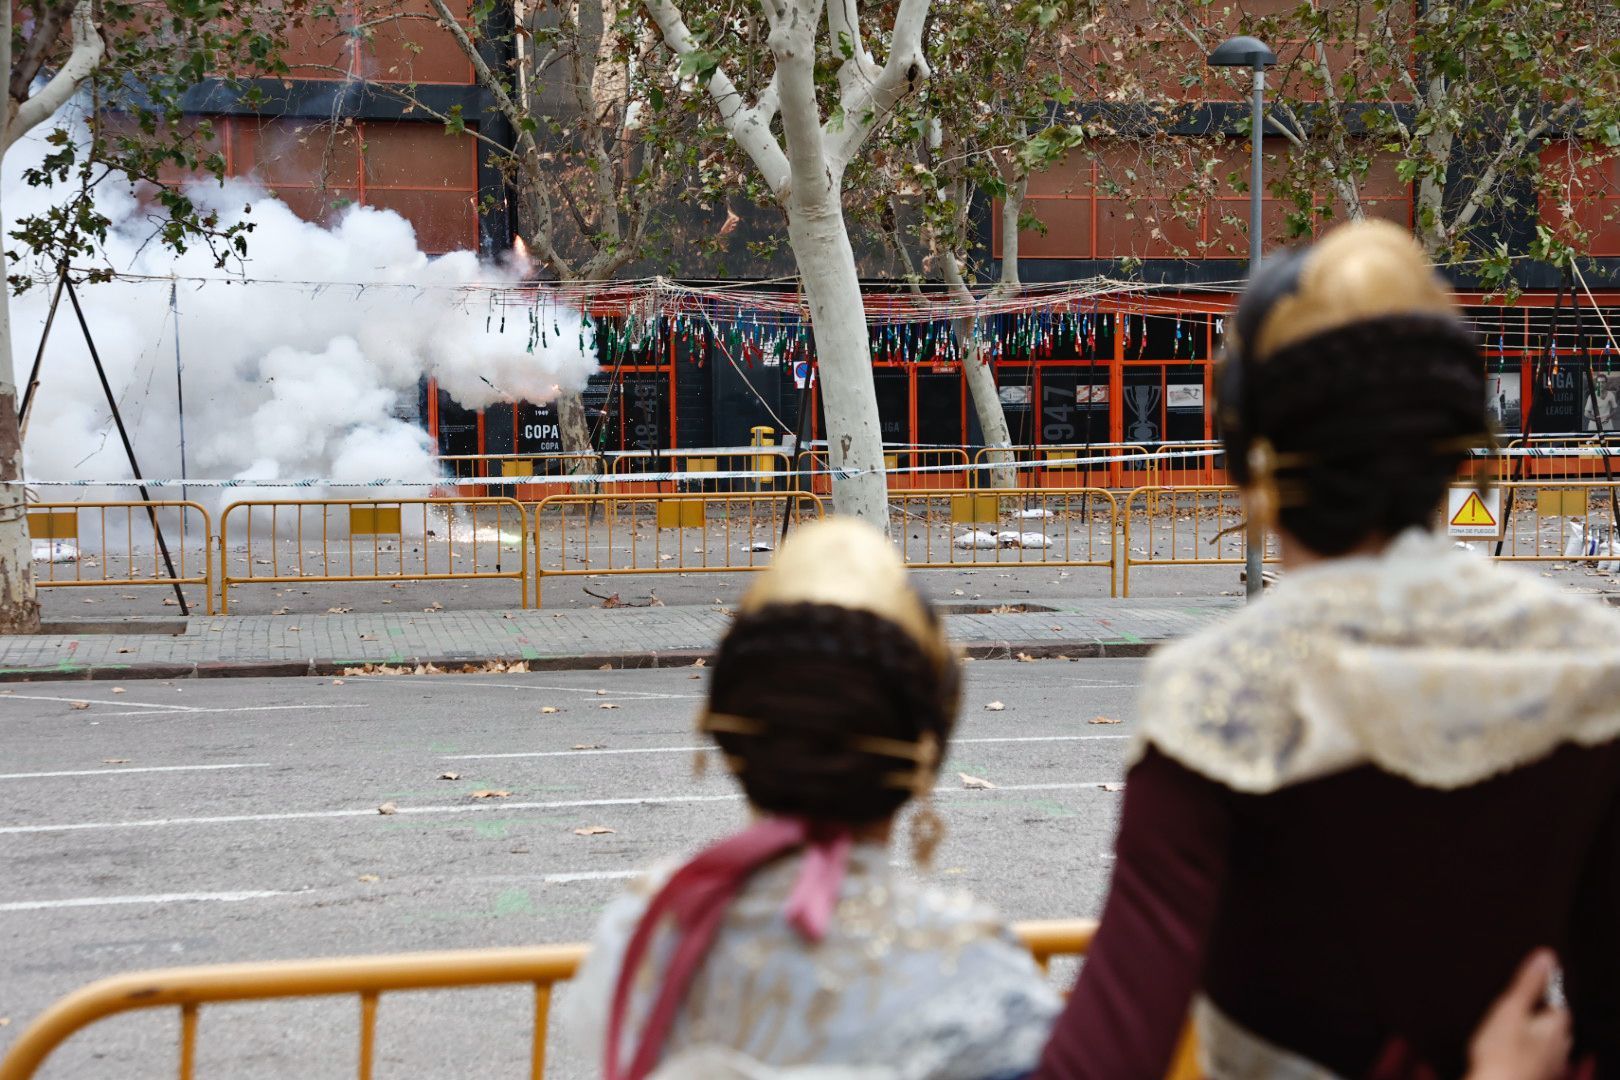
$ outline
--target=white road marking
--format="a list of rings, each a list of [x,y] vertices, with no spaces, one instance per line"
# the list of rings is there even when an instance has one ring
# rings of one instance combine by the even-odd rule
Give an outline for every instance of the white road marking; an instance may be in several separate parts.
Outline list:
[[[14,912],[121,905],[215,902],[236,902],[292,895],[282,891],[238,891],[213,893],[184,893],[69,898],[53,900],[7,902],[0,903],[0,912]]]
[[[182,818],[174,818],[36,825],[0,826],[0,835],[16,835],[115,829],[333,819],[381,816],[375,807],[332,810]],[[402,806],[395,811],[395,815],[433,815],[530,810],[550,810],[734,802],[744,798],[740,793],[717,795],[681,795],[540,802],[485,802],[469,804]],[[992,792],[1047,791],[1100,789],[1109,786],[1124,787],[1118,780],[1017,785],[998,785]],[[935,795],[962,795],[970,789],[942,786],[935,789]]]
[[[177,765],[169,766],[122,767],[110,764],[98,769],[56,771],[0,774],[0,780],[10,780],[86,776],[103,776],[139,773],[228,770],[263,768],[270,767],[270,763],[239,763],[234,764]]]
[[[542,880],[549,884],[561,884],[591,881],[624,880],[640,877],[645,872],[641,870],[625,870],[623,871],[594,871],[546,874]]]
[[[71,703],[85,702],[94,705],[118,706],[120,711],[95,713],[96,717],[153,716],[165,714],[205,714],[373,708],[372,704],[364,703],[341,704],[329,703],[271,705],[251,705],[224,707],[205,707],[185,706],[172,703],[146,703],[126,700],[13,694],[0,694],[0,701],[19,700]]]
[[[475,686],[583,694],[595,696],[600,687],[594,686],[583,687],[534,684],[513,684],[478,681]],[[704,698],[704,694],[682,694],[646,691],[627,691],[611,690],[611,694],[615,699],[636,700],[696,700]],[[619,672],[625,669],[614,669]]]
[[[195,707],[183,709],[171,709],[164,707],[161,711],[143,712],[97,712],[93,714],[96,718],[126,716],[157,716],[172,712],[184,715],[289,711],[302,711],[359,709],[374,708],[372,704],[354,703],[352,704],[300,704],[257,706],[213,707]]]
[[[7,692],[0,695],[0,701],[13,700],[47,701],[66,703],[86,702],[93,704],[183,712],[196,711],[194,708],[176,705],[172,703],[160,704],[150,704],[131,701],[98,699],[90,698],[16,694]]]
[[[715,751],[717,747],[691,745],[658,747],[553,751],[490,753],[478,754],[446,755],[444,760],[480,760],[653,754],[690,753],[697,751]],[[951,739],[951,745],[998,743],[1022,743],[1126,740],[1130,735],[1073,735],[961,738]]]

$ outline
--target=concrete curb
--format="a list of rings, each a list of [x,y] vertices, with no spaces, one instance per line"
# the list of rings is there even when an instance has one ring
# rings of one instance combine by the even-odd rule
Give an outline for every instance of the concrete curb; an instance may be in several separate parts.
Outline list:
[[[441,670],[434,674],[478,673],[486,663],[526,664],[530,672],[541,671],[691,667],[699,660],[712,660],[713,649],[692,649],[536,657],[484,655],[418,656],[383,665],[375,661],[334,659],[210,661],[191,663],[144,663],[0,669],[0,683],[59,681],[111,681],[246,678],[331,677],[368,665],[409,668],[432,666]],[[965,655],[976,660],[1021,658],[1076,660],[1102,658],[1130,658],[1147,656],[1159,642],[987,642],[981,641],[964,644]]]

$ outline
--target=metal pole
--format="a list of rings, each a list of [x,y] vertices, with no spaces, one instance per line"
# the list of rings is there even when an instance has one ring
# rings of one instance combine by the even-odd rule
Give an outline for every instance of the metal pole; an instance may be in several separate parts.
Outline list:
[[[142,481],[142,473],[112,390],[72,283],[66,281],[66,291],[72,305],[109,406],[111,414],[136,479]],[[189,607],[183,589],[177,578],[171,556],[158,520],[157,511],[148,504],[147,511],[157,544],[170,577],[182,616],[189,616]],[[143,502],[151,503],[151,496],[143,481],[138,486]]]
[[[44,354],[61,298],[66,277],[66,265],[58,267],[58,279],[40,341],[33,363],[28,381],[22,397],[19,416],[19,441],[25,440],[27,428],[32,406],[40,381],[40,373]]]
[[[1265,69],[1257,65],[1253,70],[1253,88],[1251,126],[1252,156],[1250,184],[1249,277],[1253,282],[1261,263],[1262,255],[1263,132]],[[1245,569],[1247,599],[1252,602],[1263,594],[1263,559],[1266,541],[1264,525],[1251,515],[1247,532]]]
[[[183,367],[181,355],[180,330],[176,284],[171,281],[171,290],[170,301],[175,341],[175,370],[176,374],[180,478],[184,481],[187,477],[186,436],[185,432],[183,386]],[[188,489],[182,484],[181,492],[183,501],[189,499]]]

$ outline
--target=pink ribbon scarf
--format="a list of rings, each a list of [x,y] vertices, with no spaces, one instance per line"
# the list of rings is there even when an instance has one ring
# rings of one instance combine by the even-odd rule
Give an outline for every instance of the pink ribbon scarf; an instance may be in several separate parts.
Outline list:
[[[677,870],[648,905],[626,949],[611,1003],[604,1060],[604,1080],[640,1080],[652,1071],[691,981],[712,944],[729,905],[751,875],[768,862],[796,849],[807,849],[784,911],[789,922],[808,942],[823,940],[836,905],[853,841],[849,829],[792,818],[770,817],[708,848]],[[620,1068],[621,1036],[635,974],[640,970],[653,937],[666,918],[672,920],[675,946],[628,1069]]]

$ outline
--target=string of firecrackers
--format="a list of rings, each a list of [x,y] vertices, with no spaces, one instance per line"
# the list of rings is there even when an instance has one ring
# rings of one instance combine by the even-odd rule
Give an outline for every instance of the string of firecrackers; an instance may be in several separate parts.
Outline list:
[[[797,279],[780,279],[781,289],[761,288],[772,281],[737,284],[676,281],[662,277],[585,283],[352,281],[216,276],[155,275],[113,271],[112,280],[192,284],[265,285],[315,290],[349,288],[361,293],[374,289],[407,289],[419,292],[442,290],[506,307],[560,306],[588,312],[603,308],[612,314],[647,319],[666,318],[701,309],[793,324],[810,319],[804,294],[792,288]],[[1230,304],[1213,297],[1241,289],[1242,281],[1167,286],[1098,277],[1073,281],[1015,286],[969,285],[970,298],[962,298],[958,290],[932,284],[919,285],[919,291],[864,291],[863,302],[868,324],[881,325],[1055,311],[1077,313],[1106,296],[1119,314],[1226,314]],[[1202,292],[1213,296],[1202,308],[1193,298]]]
[[[779,480],[785,476],[827,476],[836,481],[868,475],[900,475],[958,473],[1000,470],[1021,471],[1070,471],[1117,463],[1156,465],[1169,461],[1208,458],[1225,455],[1224,448],[1207,449],[1044,460],[857,469],[843,467],[767,470],[674,471],[613,474],[582,474],[468,478],[346,480],[333,478],[251,479],[150,479],[0,480],[0,486],[75,488],[106,487],[288,488],[487,487],[672,482],[704,483],[720,480],[747,479]],[[1476,448],[1470,452],[1473,457],[1593,458],[1620,457],[1620,447],[1567,447],[1563,448]],[[759,455],[763,448],[749,447],[742,452]]]

